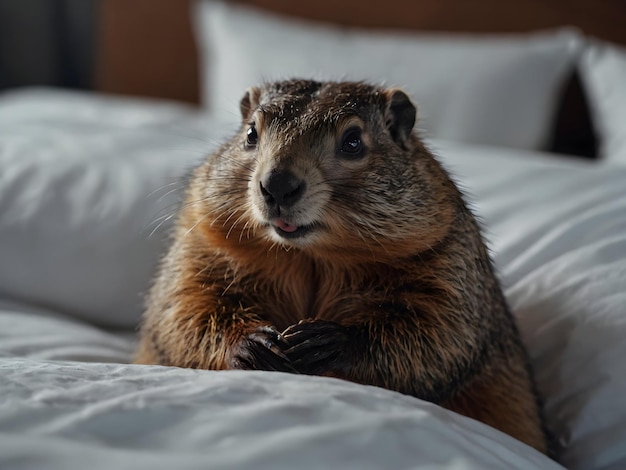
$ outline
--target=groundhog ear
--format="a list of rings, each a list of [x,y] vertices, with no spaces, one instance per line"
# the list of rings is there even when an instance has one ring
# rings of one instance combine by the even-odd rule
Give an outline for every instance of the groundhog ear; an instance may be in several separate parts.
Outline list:
[[[391,89],[386,91],[387,98],[386,123],[392,137],[400,146],[405,147],[410,136],[416,120],[416,108],[406,93],[398,89]]]
[[[246,92],[242,98],[240,102],[240,110],[243,120],[248,120],[253,111],[258,107],[260,99],[261,91],[258,87],[250,87]]]

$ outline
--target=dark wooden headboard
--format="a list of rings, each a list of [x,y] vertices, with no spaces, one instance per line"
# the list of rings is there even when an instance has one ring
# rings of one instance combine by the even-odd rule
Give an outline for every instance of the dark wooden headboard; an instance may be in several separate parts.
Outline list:
[[[522,32],[567,25],[575,26],[588,35],[626,45],[626,2],[622,0],[388,0],[375,3],[358,0],[317,0],[313,2],[299,2],[288,0],[238,0],[244,3],[289,15],[345,25],[373,28],[399,28],[407,30],[468,32]],[[100,5],[96,64],[96,89],[107,92],[174,99],[192,103],[199,102],[199,87],[197,53],[192,30],[191,9],[192,0],[101,0]],[[558,135],[560,126],[565,128],[566,141],[555,142],[552,146],[553,151],[569,153],[592,154],[594,142],[579,83],[574,76],[567,90],[559,120],[555,124]]]
[[[291,15],[347,25],[378,28],[397,28],[428,31],[495,32],[520,32],[565,25],[575,25],[587,34],[626,45],[626,1],[619,0],[387,0],[375,3],[358,0],[317,0],[313,2],[297,2],[289,0],[245,0],[244,3]],[[194,103],[198,103],[198,65],[191,23],[190,0],[102,0],[100,4],[96,80],[97,88],[103,91],[170,98]]]

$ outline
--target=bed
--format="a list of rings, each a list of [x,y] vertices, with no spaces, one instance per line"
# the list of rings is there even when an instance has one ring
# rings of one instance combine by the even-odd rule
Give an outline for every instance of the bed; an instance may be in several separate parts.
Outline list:
[[[197,96],[206,106],[154,98],[40,88],[10,90],[0,94],[0,463],[2,469],[210,468],[499,469],[626,469],[626,132],[623,125],[626,106],[626,51],[618,45],[571,28],[509,34],[505,37],[387,31],[341,30],[331,24],[298,22],[269,10],[203,0],[192,8],[201,82]],[[503,288],[529,352],[549,423],[559,442],[558,463],[494,429],[427,402],[382,389],[326,378],[268,372],[208,371],[131,364],[143,297],[167,240],[188,171],[233,131],[238,97],[248,83],[293,73],[323,76],[329,70],[340,78],[359,77],[403,86],[417,99],[421,130],[431,148],[461,186],[483,226]],[[596,159],[554,153],[554,131],[566,84],[575,69],[586,98],[598,150]],[[420,68],[396,69],[361,52],[376,50],[380,59],[400,49],[419,59]],[[298,60],[308,41],[319,46],[319,54]],[[112,78],[102,78],[101,90],[113,92]],[[251,54],[245,65],[231,61],[243,52]],[[282,61],[264,54],[280,47]],[[454,57],[459,59],[440,64],[440,57]],[[324,62],[332,50],[336,61]],[[349,18],[347,7],[337,15]],[[115,60],[111,50],[104,59]]]

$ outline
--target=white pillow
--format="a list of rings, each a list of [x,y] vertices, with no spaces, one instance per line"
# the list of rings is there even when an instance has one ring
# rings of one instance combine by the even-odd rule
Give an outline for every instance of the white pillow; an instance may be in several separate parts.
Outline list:
[[[0,95],[0,295],[6,298],[23,300],[109,327],[136,327],[142,308],[142,295],[148,287],[158,258],[163,253],[167,222],[150,236],[163,217],[174,211],[182,186],[181,178],[208,149],[209,144],[189,137],[189,125],[183,133],[177,127],[181,120],[193,115],[187,107],[136,100],[123,100],[66,92],[37,90]]]
[[[626,48],[599,41],[590,41],[581,57],[580,66],[581,77],[584,88],[587,93],[594,126],[599,139],[601,158],[608,162],[626,165]]]
[[[421,125],[433,137],[464,141],[532,149],[542,148],[546,144],[560,90],[575,61],[581,42],[579,35],[571,29],[525,35],[501,35],[485,36],[428,34],[376,33],[312,23],[279,17],[240,5],[203,0],[197,8],[198,41],[201,54],[204,102],[214,111],[226,113],[235,120],[239,118],[238,103],[245,89],[264,80],[284,78],[353,79],[404,87],[418,103]]]

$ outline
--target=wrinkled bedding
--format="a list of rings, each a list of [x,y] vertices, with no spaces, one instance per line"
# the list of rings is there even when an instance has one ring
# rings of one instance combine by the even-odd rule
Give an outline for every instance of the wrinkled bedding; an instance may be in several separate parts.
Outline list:
[[[143,293],[166,240],[186,171],[229,132],[216,118],[174,105],[46,90],[32,90],[0,95],[0,423],[0,469],[221,468],[344,468],[557,469],[560,465],[500,432],[426,402],[389,391],[326,378],[259,372],[215,372],[130,364]],[[539,153],[435,141],[430,144],[461,186],[481,220],[508,299],[530,353],[550,425],[561,443],[560,464],[571,469],[626,469],[626,175],[625,169]]]

